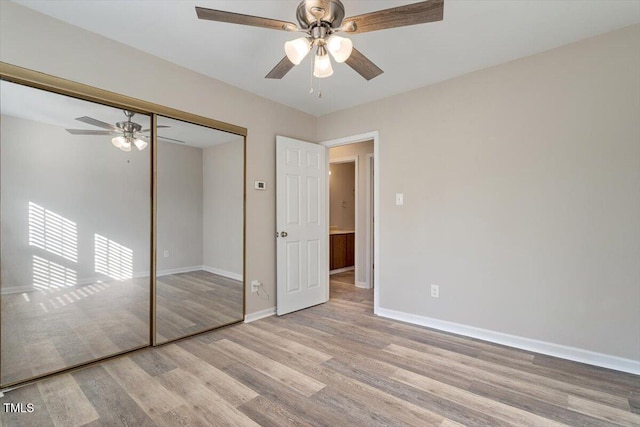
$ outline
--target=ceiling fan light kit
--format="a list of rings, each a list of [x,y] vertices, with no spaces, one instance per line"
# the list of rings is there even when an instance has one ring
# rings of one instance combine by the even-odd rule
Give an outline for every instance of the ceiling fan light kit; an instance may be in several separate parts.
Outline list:
[[[310,51],[312,46],[312,40],[306,37],[302,37],[291,41],[285,42],[285,52],[288,59],[295,65],[299,65],[301,62],[307,55]]]
[[[316,48],[313,69],[313,75],[318,78],[324,78],[332,75],[333,71],[327,50],[337,63],[345,63],[367,80],[371,80],[384,72],[365,56],[354,48],[352,40],[335,35],[336,32],[361,33],[443,20],[444,0],[429,0],[345,18],[345,8],[340,0],[302,0],[297,8],[296,17],[299,24],[277,20],[199,7],[195,8],[199,19],[253,26],[284,31],[306,33],[306,36],[286,42],[284,47],[286,55],[265,77],[272,79],[282,79],[295,65],[299,65],[312,49]]]
[[[318,52],[315,59],[313,75],[318,78],[325,78],[333,75],[333,70],[329,56],[324,45],[318,46]]]
[[[123,152],[130,152],[131,150],[131,143],[127,141],[127,142],[123,144],[120,148]]]
[[[111,141],[114,146],[125,152],[131,151],[132,144],[141,151],[147,147],[148,143],[137,137],[136,138],[136,133],[140,132],[142,128],[139,124],[131,121],[132,118],[135,113],[125,110],[124,109],[123,113],[127,116],[128,120],[123,122],[116,123],[116,127],[124,134],[114,137]]]
[[[120,148],[127,143],[126,139],[122,136],[118,136],[111,139],[112,143],[116,148]]]
[[[137,138],[134,140],[134,144],[138,150],[142,151],[143,150],[148,146],[148,143],[141,139]]]
[[[310,36],[298,38],[294,40],[286,42],[284,47],[287,58],[295,65],[299,65],[315,45],[316,47],[316,55],[314,61],[314,68],[313,75],[318,78],[325,78],[331,76],[333,72],[330,59],[327,53],[327,48],[337,63],[343,63],[348,59],[353,50],[353,44],[351,40],[333,34],[334,30],[322,23],[310,26],[308,32]]]
[[[112,138],[112,144],[126,153],[130,151],[133,143],[139,150],[143,150],[148,144],[137,137],[137,133],[141,132],[142,128],[140,124],[133,122],[132,119],[135,113],[124,109],[123,112],[127,118],[127,121],[119,122],[115,124],[116,128],[123,134]]]
[[[350,56],[353,50],[353,42],[349,39],[332,34],[327,40],[326,43],[328,49],[331,53],[337,63],[342,63],[346,61]]]

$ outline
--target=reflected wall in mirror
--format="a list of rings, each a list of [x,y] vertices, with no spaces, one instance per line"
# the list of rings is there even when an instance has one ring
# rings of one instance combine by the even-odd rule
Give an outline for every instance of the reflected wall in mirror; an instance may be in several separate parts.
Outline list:
[[[126,113],[121,110],[8,82],[0,81],[0,151],[1,279],[1,362],[0,383],[7,385],[133,349],[149,345],[150,295],[150,150],[143,147],[148,140],[149,116]]]
[[[243,319],[244,183],[244,137],[210,128],[158,116],[157,190],[156,317],[156,342],[161,343],[239,321]]]

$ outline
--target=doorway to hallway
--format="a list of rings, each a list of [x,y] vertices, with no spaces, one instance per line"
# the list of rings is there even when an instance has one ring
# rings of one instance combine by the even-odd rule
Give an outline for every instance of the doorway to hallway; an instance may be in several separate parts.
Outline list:
[[[374,140],[371,139],[328,148],[329,164],[329,243],[330,283],[338,282],[365,289],[371,289],[373,285],[373,248],[372,244],[373,204],[373,191],[372,170],[369,164],[374,157]]]

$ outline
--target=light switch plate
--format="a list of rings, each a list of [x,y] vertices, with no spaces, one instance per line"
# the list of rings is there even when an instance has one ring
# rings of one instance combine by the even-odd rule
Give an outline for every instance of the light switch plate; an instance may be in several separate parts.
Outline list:
[[[396,193],[396,205],[403,205],[403,193]]]
[[[254,188],[258,190],[266,190],[266,182],[262,181],[256,181],[258,180],[254,181]]]

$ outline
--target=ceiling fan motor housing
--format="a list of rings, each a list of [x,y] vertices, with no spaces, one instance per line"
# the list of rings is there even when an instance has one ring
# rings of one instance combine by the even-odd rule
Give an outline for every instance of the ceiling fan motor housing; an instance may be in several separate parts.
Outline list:
[[[316,26],[318,22],[324,23],[331,28],[336,28],[340,27],[345,16],[345,10],[341,0],[303,0],[299,5],[297,9],[297,19],[301,28],[306,30]]]
[[[140,124],[130,121],[135,114],[135,113],[127,110],[123,110],[124,114],[127,116],[128,120],[126,121],[116,123],[116,127],[122,131],[126,135],[124,136],[133,137],[135,133],[140,131],[142,128]]]

